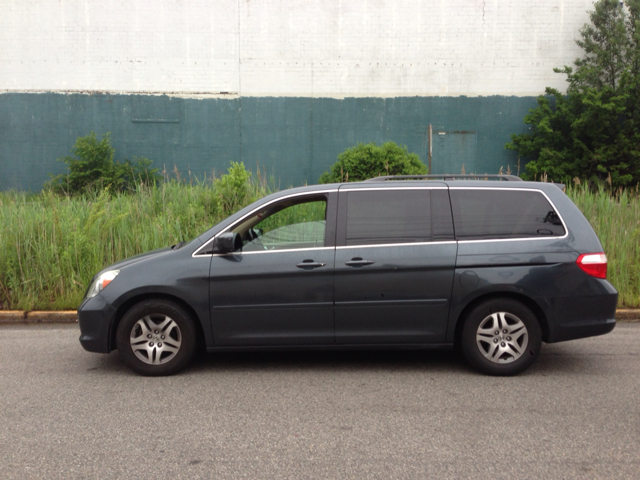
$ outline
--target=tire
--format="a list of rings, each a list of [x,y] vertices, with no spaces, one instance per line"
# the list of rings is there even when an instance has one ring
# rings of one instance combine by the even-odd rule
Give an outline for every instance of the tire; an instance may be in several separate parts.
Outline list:
[[[540,325],[535,315],[523,304],[515,300],[507,298],[495,298],[483,302],[476,306],[468,315],[463,326],[461,341],[461,347],[464,358],[470,366],[481,373],[497,376],[509,376],[519,374],[531,366],[537,358],[541,349],[542,337]]]
[[[162,376],[175,374],[190,363],[196,352],[196,331],[193,321],[183,308],[174,302],[158,299],[149,299],[135,305],[125,313],[118,327],[116,335],[116,344],[123,361],[130,369],[139,374],[147,376]]]

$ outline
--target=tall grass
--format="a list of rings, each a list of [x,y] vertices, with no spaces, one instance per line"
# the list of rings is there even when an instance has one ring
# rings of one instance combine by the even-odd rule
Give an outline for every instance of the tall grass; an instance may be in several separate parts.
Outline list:
[[[608,279],[619,291],[618,306],[633,308],[640,307],[640,193],[638,188],[625,190],[621,189],[612,194],[603,186],[595,190],[580,186],[574,186],[567,189],[568,195],[588,219],[598,236],[602,244],[608,260]]]
[[[0,308],[28,310],[37,309],[64,309],[77,307],[93,275],[106,266],[126,257],[193,238],[241,207],[275,190],[258,176],[247,181],[243,188],[230,188],[219,182],[188,184],[176,181],[166,181],[156,187],[139,189],[135,194],[110,196],[103,191],[81,197],[62,197],[49,192],[34,195],[12,192],[0,193]],[[613,196],[602,190],[596,192],[574,186],[567,193],[590,221],[602,242],[609,261],[609,279],[620,292],[620,306],[640,307],[640,194],[636,191],[621,191]]]
[[[93,275],[104,267],[121,259],[143,252],[167,246],[194,238],[241,207],[269,193],[271,189],[265,181],[248,181],[239,198],[236,192],[220,192],[215,183],[189,185],[175,181],[165,182],[156,187],[141,187],[135,194],[111,196],[105,191],[78,197],[62,197],[50,192],[34,195],[12,192],[0,193],[0,308],[28,310],[77,308]]]

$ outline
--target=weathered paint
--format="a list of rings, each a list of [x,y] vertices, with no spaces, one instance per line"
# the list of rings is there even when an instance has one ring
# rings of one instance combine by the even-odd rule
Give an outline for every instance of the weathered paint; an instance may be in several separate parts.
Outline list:
[[[96,91],[150,93],[214,94],[233,93],[240,96],[347,97],[538,95],[547,87],[566,88],[565,76],[555,74],[552,68],[571,64],[583,52],[575,42],[593,7],[593,0],[452,0],[338,1],[316,0],[156,0],[98,1],[4,0],[0,2],[0,91]]]
[[[281,187],[315,183],[321,174],[335,162],[338,154],[357,143],[393,141],[406,146],[428,163],[428,125],[433,124],[433,172],[440,172],[464,163],[466,173],[495,173],[501,168],[517,171],[517,154],[504,148],[511,134],[526,131],[523,119],[529,109],[535,107],[535,97],[409,97],[375,98],[249,97],[196,99],[149,95],[25,93],[0,94],[0,189],[39,190],[50,173],[64,172],[65,165],[55,160],[68,154],[77,137],[86,135],[91,131],[101,134],[111,132],[117,160],[139,156],[151,157],[155,167],[172,171],[176,166],[183,176],[191,174],[199,178],[225,172],[231,161],[243,161],[248,168],[255,171],[257,165],[274,175]],[[439,153],[437,136],[440,130],[450,135],[445,154]],[[468,167],[473,160],[475,168]]]
[[[477,132],[471,131],[445,131],[439,130],[432,136],[433,148],[432,152],[437,160],[432,166],[432,173],[436,174],[449,173],[476,172],[477,144]]]

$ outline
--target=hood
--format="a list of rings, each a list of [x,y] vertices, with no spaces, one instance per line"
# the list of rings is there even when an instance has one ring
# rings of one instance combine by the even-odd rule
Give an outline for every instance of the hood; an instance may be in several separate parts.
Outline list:
[[[163,248],[140,254],[127,258],[111,265],[101,271],[100,273],[110,270],[118,269],[137,263],[141,261],[152,257],[156,257],[166,253],[172,251],[172,247],[168,246]]]

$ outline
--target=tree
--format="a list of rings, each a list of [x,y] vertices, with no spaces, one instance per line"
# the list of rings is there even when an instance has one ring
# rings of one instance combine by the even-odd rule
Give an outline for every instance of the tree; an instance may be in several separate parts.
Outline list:
[[[427,173],[427,167],[419,158],[417,154],[408,152],[407,147],[399,146],[393,142],[387,142],[379,146],[374,143],[365,144],[359,143],[355,146],[349,148],[338,156],[338,161],[331,166],[330,170],[324,173],[319,180],[320,184],[350,181],[360,181],[383,175],[415,175]]]
[[[528,178],[535,178],[545,174],[556,181],[567,181],[575,177],[591,180],[609,180],[613,187],[640,183],[640,0],[628,0],[625,6],[615,0],[598,0],[590,14],[591,23],[584,25],[576,42],[584,51],[584,56],[574,62],[575,68],[567,66],[553,71],[567,75],[568,86],[566,96],[554,88],[547,88],[537,101],[538,107],[529,111],[524,120],[533,130],[529,133],[511,136],[512,141],[505,146],[532,160],[526,165]]]

